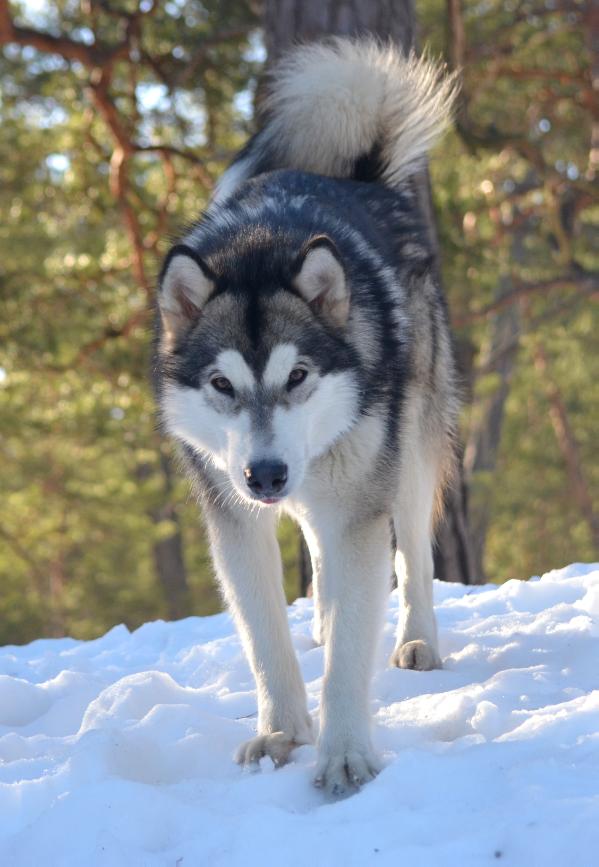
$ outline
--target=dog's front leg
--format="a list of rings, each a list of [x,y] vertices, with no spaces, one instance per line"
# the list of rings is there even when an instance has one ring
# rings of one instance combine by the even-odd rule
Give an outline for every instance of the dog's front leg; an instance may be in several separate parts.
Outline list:
[[[286,602],[283,591],[281,558],[275,532],[275,516],[265,510],[251,513],[242,508],[207,510],[208,525],[215,568],[227,602],[232,612],[256,681],[258,704],[258,736],[240,746],[235,760],[242,764],[254,764],[264,755],[269,755],[276,765],[285,764],[293,747],[312,741],[311,720],[307,710],[305,689],[291,641],[286,612]]]
[[[371,745],[369,695],[373,663],[385,604],[390,588],[390,558],[389,519],[386,514],[364,522],[318,528],[315,532],[320,548],[321,573],[320,580],[325,648],[325,672],[323,685],[318,759],[315,784],[336,796],[358,786],[375,776],[382,766]]]

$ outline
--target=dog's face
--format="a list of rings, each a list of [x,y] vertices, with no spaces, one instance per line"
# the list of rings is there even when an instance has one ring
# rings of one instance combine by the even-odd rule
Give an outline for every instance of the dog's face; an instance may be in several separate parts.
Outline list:
[[[245,501],[272,504],[294,493],[300,486],[310,462],[325,452],[355,421],[358,408],[358,391],[351,354],[340,335],[348,314],[349,301],[342,267],[326,241],[320,238],[303,252],[293,276],[293,292],[280,286],[264,295],[224,288],[216,292],[216,280],[203,263],[183,251],[170,257],[163,274],[160,298],[163,326],[161,353],[167,376],[161,400],[166,429],[211,460],[227,477],[229,490],[220,492],[240,495]]]

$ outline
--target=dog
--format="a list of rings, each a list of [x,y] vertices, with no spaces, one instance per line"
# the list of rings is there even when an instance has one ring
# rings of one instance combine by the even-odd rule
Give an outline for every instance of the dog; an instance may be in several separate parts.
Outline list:
[[[291,515],[302,529],[313,561],[314,639],[323,644],[325,660],[315,784],[335,796],[355,789],[376,775],[382,764],[370,740],[369,685],[392,573],[392,538],[396,543],[395,568],[403,604],[392,665],[423,671],[441,666],[432,597],[434,524],[454,463],[459,394],[446,307],[435,276],[432,252],[411,179],[450,120],[456,80],[427,58],[404,57],[395,48],[363,40],[336,39],[295,48],[271,69],[258,117],[258,130],[221,178],[205,214],[171,247],[159,275],[156,374],[160,414],[165,430],[181,444],[186,467],[202,501],[216,573],[257,682],[258,735],[240,746],[237,761],[250,766],[267,754],[277,766],[286,762],[295,746],[313,742],[312,722],[288,627],[276,527],[281,512]]]

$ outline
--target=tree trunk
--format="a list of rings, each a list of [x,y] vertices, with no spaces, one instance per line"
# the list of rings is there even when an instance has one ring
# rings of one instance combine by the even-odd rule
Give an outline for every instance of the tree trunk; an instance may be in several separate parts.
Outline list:
[[[355,36],[370,34],[384,41],[391,40],[400,46],[405,53],[416,46],[416,21],[413,2],[409,0],[264,0],[264,30],[269,63],[295,42],[314,40],[328,35]],[[435,560],[437,576],[445,580],[460,581],[467,584],[474,583],[476,577],[472,568],[466,509],[465,483],[462,478],[457,491],[448,496],[446,520],[440,529]],[[426,221],[439,272],[439,251],[429,183],[428,172],[422,172],[415,179],[419,203]],[[309,575],[302,574],[302,587],[308,587]],[[300,560],[303,565],[310,561],[304,554]]]
[[[164,538],[160,538],[154,543],[153,554],[156,572],[166,598],[171,619],[178,619],[188,614],[189,593],[186,568],[184,558],[183,540],[180,525],[180,519],[172,498],[172,471],[168,458],[161,452],[161,466],[165,482],[165,501],[161,508],[153,512],[152,517],[155,522],[168,521],[173,527],[173,531]]]
[[[152,547],[152,555],[157,580],[164,594],[168,609],[169,619],[178,619],[189,614],[189,591],[184,554],[184,547],[180,524],[180,520],[173,497],[172,469],[168,457],[160,450],[159,454],[160,468],[163,479],[163,502],[148,511],[155,526],[168,521],[172,531],[163,537],[159,534]],[[145,481],[155,470],[150,464],[144,463],[137,467],[136,474],[139,481]]]
[[[264,7],[264,20],[265,40],[269,61],[296,42],[315,40],[327,35],[355,36],[371,34],[384,39],[390,39],[400,45],[406,53],[415,43],[415,19],[413,3],[408,0],[266,0]]]
[[[479,575],[475,572],[471,548],[469,528],[467,523],[468,505],[468,492],[462,471],[460,471],[460,477],[446,493],[445,512],[442,520],[436,532],[436,542],[434,552],[434,574],[437,579],[449,582],[469,584],[480,583]]]
[[[491,394],[479,400],[476,406],[476,414],[469,433],[464,460],[464,468],[469,484],[471,503],[470,535],[475,575],[482,581],[486,580],[484,569],[484,554],[492,507],[492,490],[503,423],[505,403],[509,393],[511,379],[519,347],[520,319],[519,310],[514,304],[494,316],[491,328],[491,337],[487,351],[483,353],[479,369],[496,377],[497,382]],[[511,283],[507,280],[501,280],[497,298],[510,291]]]
[[[557,384],[551,374],[545,349],[541,341],[537,339],[533,351],[534,363],[549,402],[549,415],[558,445],[563,458],[572,495],[588,526],[595,551],[599,553],[599,515],[595,511],[587,478],[583,468],[578,444],[571,426],[565,402]]]

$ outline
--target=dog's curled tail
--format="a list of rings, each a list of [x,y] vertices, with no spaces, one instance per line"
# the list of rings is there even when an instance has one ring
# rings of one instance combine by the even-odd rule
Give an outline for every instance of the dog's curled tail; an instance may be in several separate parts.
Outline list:
[[[303,45],[289,52],[271,69],[258,113],[259,129],[222,178],[214,196],[218,200],[228,197],[242,181],[266,171],[283,168],[301,170],[330,176],[379,181],[389,186],[396,186],[419,167],[431,147],[449,123],[457,88],[457,75],[445,75],[442,65],[425,57],[403,56],[397,48],[368,39],[354,40],[335,38],[323,42]]]

